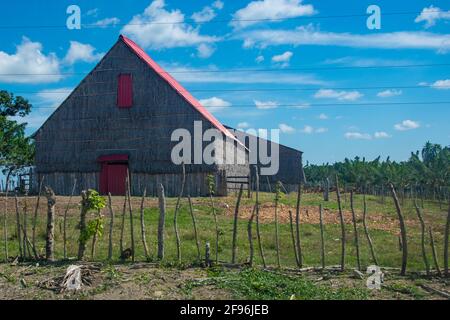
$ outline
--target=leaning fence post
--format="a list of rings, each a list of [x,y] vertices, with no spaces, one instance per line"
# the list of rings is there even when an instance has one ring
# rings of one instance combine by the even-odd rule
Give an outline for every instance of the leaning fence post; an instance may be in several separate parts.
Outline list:
[[[279,183],[276,183],[275,188],[275,240],[276,244],[277,264],[278,268],[281,268],[280,249],[279,229],[278,216],[278,205],[281,194],[281,187]]]
[[[407,244],[406,229],[403,216],[401,210],[397,195],[393,184],[391,183],[390,182],[390,186],[396,209],[400,225],[401,234],[402,250],[402,260],[401,275],[406,275],[407,259],[408,255]]]
[[[433,259],[436,271],[438,275],[438,276],[442,276],[442,274],[439,265],[436,251],[434,239],[432,229],[433,228],[429,227],[430,245],[431,246]]]
[[[378,260],[377,260],[373,244],[372,240],[370,236],[367,224],[367,210],[366,195],[364,191],[363,200],[363,226],[364,230],[367,241],[368,241],[369,247],[373,261],[377,266],[378,264]]]
[[[236,259],[236,255],[237,235],[237,225],[239,212],[239,208],[242,195],[243,191],[243,184],[241,184],[240,187],[236,205],[234,215],[233,227],[232,246],[232,262],[230,263],[234,264]]]
[[[45,193],[47,200],[48,209],[47,214],[47,225],[46,248],[46,260],[50,261],[54,261],[54,231],[55,213],[55,209],[56,199],[55,194],[51,188],[47,186],[45,189]]]
[[[157,255],[158,259],[162,260],[164,257],[164,238],[165,224],[166,202],[164,192],[164,188],[162,184],[160,184],[158,188],[159,209],[160,215],[159,214],[158,231],[158,251]]]

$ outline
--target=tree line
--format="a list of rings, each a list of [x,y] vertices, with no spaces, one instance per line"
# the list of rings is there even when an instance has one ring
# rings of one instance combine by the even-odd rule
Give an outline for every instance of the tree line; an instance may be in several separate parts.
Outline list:
[[[307,185],[312,188],[317,187],[327,188],[330,184],[333,185],[336,175],[343,184],[361,192],[370,193],[376,193],[384,190],[389,183],[394,184],[398,190],[403,193],[413,195],[420,195],[429,198],[447,198],[450,187],[450,146],[444,146],[437,144],[427,142],[420,151],[412,152],[408,160],[399,162],[393,161],[389,158],[382,160],[380,156],[370,162],[365,158],[357,157],[332,164],[327,163],[320,165],[316,165],[307,163],[304,169]]]

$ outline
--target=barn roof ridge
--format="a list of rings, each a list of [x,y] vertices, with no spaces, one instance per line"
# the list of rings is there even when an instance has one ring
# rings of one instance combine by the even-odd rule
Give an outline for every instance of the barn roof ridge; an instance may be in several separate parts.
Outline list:
[[[132,40],[122,34],[119,36],[119,40],[123,41],[127,46],[162,78],[174,89],[191,105],[205,118],[215,127],[222,133],[227,136],[235,140],[239,143],[241,142],[218,120],[193,96],[174,78],[167,72],[158,64],[137,44]]]

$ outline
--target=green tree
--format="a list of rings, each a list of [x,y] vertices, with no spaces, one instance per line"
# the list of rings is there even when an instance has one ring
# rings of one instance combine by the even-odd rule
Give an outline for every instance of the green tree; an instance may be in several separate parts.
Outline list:
[[[4,90],[0,90],[0,167],[3,168],[3,172],[7,175],[7,180],[13,174],[19,172],[24,168],[32,164],[34,157],[34,146],[30,138],[25,136],[26,123],[20,123],[16,120],[11,118],[23,118],[31,112],[32,105],[27,100],[20,96],[17,96]]]

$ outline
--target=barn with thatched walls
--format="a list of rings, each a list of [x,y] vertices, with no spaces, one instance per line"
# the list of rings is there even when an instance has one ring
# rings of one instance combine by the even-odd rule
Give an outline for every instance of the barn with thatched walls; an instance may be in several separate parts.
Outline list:
[[[79,194],[81,190],[91,188],[99,190],[103,193],[124,194],[125,174],[130,173],[131,189],[132,195],[138,195],[146,188],[148,194],[156,194],[159,183],[163,184],[168,195],[173,196],[179,194],[182,178],[182,166],[174,164],[171,160],[171,150],[177,142],[171,142],[171,134],[175,129],[184,128],[190,132],[194,132],[194,121],[202,121],[202,131],[212,128],[217,129],[224,137],[229,137],[224,145],[225,154],[234,153],[243,158],[238,164],[228,165],[208,164],[186,164],[187,177],[186,194],[194,196],[207,195],[206,177],[210,174],[215,177],[217,194],[223,195],[227,194],[226,176],[244,176],[249,174],[249,166],[247,162],[247,152],[237,152],[239,148],[243,148],[242,144],[212,115],[173,78],[158,65],[140,48],[133,41],[121,35],[115,44],[91,72],[82,81],[33,136],[36,144],[35,171],[33,182],[35,191],[39,181],[44,177],[45,185],[51,186],[58,195],[69,195],[76,179],[75,193]]]
[[[232,131],[240,132],[241,133],[235,136],[245,145],[249,152],[255,154],[258,171],[260,175],[260,183],[259,190],[267,192],[273,192],[275,184],[279,181],[282,183],[287,192],[298,191],[298,183],[303,183],[305,180],[302,162],[302,158],[303,152],[287,146],[270,141],[258,136],[254,136],[246,132],[238,131],[232,127],[226,126],[226,128]],[[279,155],[279,167],[276,174],[265,175],[261,174],[261,168],[269,166],[261,163],[260,154],[258,149],[261,143],[266,144],[267,146],[267,154],[272,155],[272,147],[277,148]],[[255,182],[255,171],[253,167],[251,170],[251,181]],[[250,145],[250,138],[254,138],[255,140],[256,147]]]

